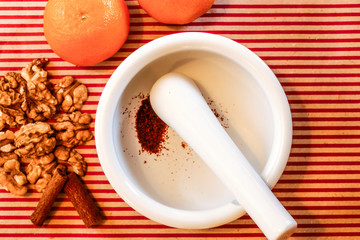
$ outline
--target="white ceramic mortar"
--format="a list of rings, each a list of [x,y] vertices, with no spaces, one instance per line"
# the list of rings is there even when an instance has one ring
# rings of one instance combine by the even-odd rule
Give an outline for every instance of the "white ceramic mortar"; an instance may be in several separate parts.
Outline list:
[[[140,102],[139,94],[148,95],[156,79],[169,72],[178,72],[183,73],[195,80],[202,93],[225,118],[226,131],[253,166],[271,188],[275,185],[282,173],[288,160],[292,137],[292,125],[290,109],[285,95],[276,77],[263,61],[245,47],[231,40],[221,36],[203,33],[179,33],[160,38],[142,46],[123,61],[110,78],[102,94],[97,111],[95,125],[96,147],[101,165],[109,181],[118,194],[133,208],[150,219],[169,226],[194,229],[215,227],[229,222],[241,216],[245,213],[232,194],[192,150],[181,145],[183,140],[170,129],[168,133],[169,137],[161,154],[156,155],[142,152],[136,136],[134,125],[135,114]]]

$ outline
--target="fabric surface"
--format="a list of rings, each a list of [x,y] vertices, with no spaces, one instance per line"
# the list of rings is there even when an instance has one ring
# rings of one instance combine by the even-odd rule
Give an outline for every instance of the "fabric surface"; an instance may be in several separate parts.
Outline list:
[[[82,110],[91,114],[95,118],[98,101],[106,83],[117,66],[132,52],[149,41],[168,34],[186,31],[208,32],[223,35],[245,45],[265,61],[276,75],[284,89],[290,104],[293,120],[293,143],[289,161],[281,178],[273,191],[298,222],[298,230],[290,239],[360,239],[360,97],[360,2],[355,0],[302,0],[298,1],[282,0],[215,0],[214,6],[202,17],[185,26],[167,26],[157,22],[146,14],[139,6],[136,0],[126,0],[130,13],[131,28],[128,40],[122,49],[110,59],[92,67],[77,67],[62,60],[51,50],[44,37],[42,28],[45,0],[0,0],[0,77],[9,71],[19,71],[28,62],[35,58],[50,58],[50,63],[47,69],[53,78],[71,75],[87,85],[90,93],[88,100]],[[59,194],[45,226],[40,228],[33,225],[29,219],[41,195],[35,191],[24,197],[16,197],[0,188],[0,237],[6,239],[44,239],[48,238],[95,239],[117,238],[152,239],[220,239],[225,238],[248,239],[266,239],[251,219],[246,215],[233,222],[213,229],[203,230],[186,230],[167,227],[150,220],[135,211],[120,198],[108,182],[98,160],[94,140],[78,149],[88,163],[88,174],[82,179],[103,211],[106,218],[102,225],[87,229],[64,193]]]

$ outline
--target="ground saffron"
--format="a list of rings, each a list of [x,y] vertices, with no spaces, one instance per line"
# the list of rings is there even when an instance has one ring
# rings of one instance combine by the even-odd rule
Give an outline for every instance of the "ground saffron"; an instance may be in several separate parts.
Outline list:
[[[136,115],[136,128],[138,140],[141,145],[142,150],[152,153],[156,154],[160,152],[165,138],[168,126],[158,117],[150,105],[150,101],[149,96],[143,99],[139,108]]]

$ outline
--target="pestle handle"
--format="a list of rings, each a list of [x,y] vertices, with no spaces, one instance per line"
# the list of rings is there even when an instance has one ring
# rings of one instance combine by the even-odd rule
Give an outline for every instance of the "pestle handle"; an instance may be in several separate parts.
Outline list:
[[[210,168],[234,195],[237,200],[262,231],[268,239],[273,240],[285,239],[291,235],[296,229],[297,223],[278,200],[260,176],[254,169],[223,128],[207,104],[193,80],[182,74],[176,73],[168,73],[159,79],[152,88],[150,94],[150,101],[153,108],[157,115],[185,140],[189,146],[199,155]]]

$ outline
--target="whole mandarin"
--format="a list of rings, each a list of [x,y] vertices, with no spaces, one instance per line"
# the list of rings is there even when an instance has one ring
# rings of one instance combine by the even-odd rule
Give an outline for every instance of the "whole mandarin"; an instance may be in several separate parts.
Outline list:
[[[129,32],[129,12],[124,0],[49,0],[46,5],[44,15],[44,31],[45,37],[53,51],[64,60],[79,66],[90,66],[105,60],[114,55],[123,45],[127,39]]]
[[[162,23],[169,24],[182,25],[187,24],[193,21],[208,11],[212,6],[215,0],[138,0],[139,5],[152,17],[158,21]]]

